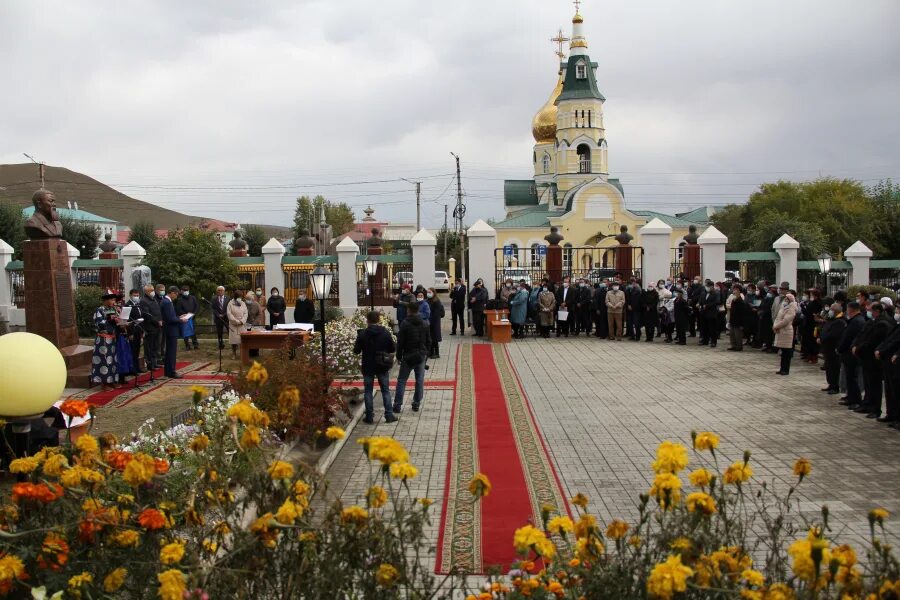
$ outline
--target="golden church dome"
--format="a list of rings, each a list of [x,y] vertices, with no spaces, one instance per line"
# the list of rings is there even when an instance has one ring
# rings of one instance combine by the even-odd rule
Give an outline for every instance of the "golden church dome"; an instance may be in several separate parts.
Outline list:
[[[563,76],[561,72],[558,82],[547,101],[536,114],[532,123],[532,131],[534,139],[538,143],[552,143],[556,142],[557,121],[558,110],[555,102],[562,92],[563,86]]]

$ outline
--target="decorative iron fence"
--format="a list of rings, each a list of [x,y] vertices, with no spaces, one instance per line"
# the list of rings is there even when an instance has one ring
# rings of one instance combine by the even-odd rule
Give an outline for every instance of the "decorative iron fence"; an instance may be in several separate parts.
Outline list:
[[[849,280],[850,268],[846,266],[832,267],[832,270],[826,275],[820,272],[818,268],[803,268],[802,266],[798,268],[797,277],[797,292],[801,294],[810,289],[815,288],[821,291],[826,296],[831,294],[839,290],[845,290],[849,285]]]
[[[756,284],[761,281],[766,281],[777,284],[776,279],[777,266],[779,259],[778,254],[774,252],[726,252],[726,278],[734,279],[736,278],[743,282]]]
[[[643,247],[615,247],[605,248],[562,246],[558,265],[548,264],[553,262],[552,258],[548,261],[546,247],[536,247],[519,249],[514,246],[495,249],[495,279],[496,289],[500,289],[504,281],[511,279],[515,282],[523,280],[530,286],[545,277],[555,281],[560,281],[565,277],[586,279],[592,284],[619,276],[626,280],[632,277],[640,280],[642,275]]]
[[[329,270],[333,273],[332,286],[327,300],[328,304],[335,306],[339,304],[338,291],[338,266],[336,262],[328,263],[315,261],[311,262],[284,264],[282,266],[284,278],[283,295],[288,306],[293,306],[301,290],[305,290],[309,299],[315,299],[312,289],[312,282],[309,276],[317,266],[322,266]]]
[[[870,267],[870,284],[882,286],[896,291],[900,290],[900,261],[892,260],[872,260]]]
[[[241,289],[248,290],[263,289],[265,285],[265,274],[264,265],[260,263],[254,264],[244,264],[238,265],[238,277]]]
[[[18,308],[24,308],[25,302],[25,278],[23,269],[9,269],[6,273],[9,283],[9,288],[11,292],[11,302]]]
[[[375,306],[390,306],[393,302],[392,294],[399,292],[400,287],[404,282],[413,285],[413,266],[408,256],[381,255],[375,276],[370,285],[364,262],[367,256],[359,256],[356,265],[356,275],[359,306],[368,306],[371,301],[369,294],[373,294]],[[434,282],[420,282],[428,288]]]
[[[675,280],[680,279],[686,279],[690,280],[697,276],[702,276],[702,248],[698,245],[683,245],[671,249],[670,277]]]

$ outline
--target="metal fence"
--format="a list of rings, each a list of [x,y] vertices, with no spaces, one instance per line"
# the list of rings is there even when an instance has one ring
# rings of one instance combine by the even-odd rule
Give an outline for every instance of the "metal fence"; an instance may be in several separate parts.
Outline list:
[[[495,279],[496,289],[500,289],[504,281],[511,279],[516,282],[523,280],[530,286],[545,277],[562,280],[565,276],[574,279],[583,278],[594,284],[618,275],[626,280],[633,277],[641,280],[642,270],[643,247],[621,248],[617,247],[605,248],[563,246],[561,250],[561,263],[559,273],[550,273],[552,269],[548,268],[546,251],[536,246],[531,248],[519,249],[514,246],[495,249]]]
[[[726,260],[726,272],[739,279],[743,282],[751,282],[755,284],[760,281],[775,282],[777,262],[776,260]]]
[[[333,272],[332,286],[327,301],[329,305],[339,305],[338,292],[338,263],[302,263],[300,264],[282,264],[284,278],[283,295],[286,302],[290,307],[295,303],[301,290],[306,291],[308,299],[315,299],[312,289],[311,280],[309,276],[316,267],[321,266]]]
[[[682,245],[671,249],[670,277],[674,279],[691,279],[702,274],[702,248],[697,245],[686,246]]]
[[[378,268],[370,286],[369,278],[366,273],[364,262],[356,262],[356,272],[358,299],[360,305],[368,305],[371,301],[369,294],[373,293],[375,306],[389,306],[393,304],[392,294],[397,293],[404,282],[413,285],[413,267],[412,262],[392,262],[379,262]],[[432,282],[420,282],[428,288]]]
[[[895,291],[900,290],[900,268],[883,267],[875,267],[870,269],[870,284],[886,287]]]
[[[797,274],[797,292],[801,294],[807,290],[814,288],[818,289],[826,295],[829,295],[838,290],[846,289],[849,284],[850,269],[846,268],[833,268],[826,276],[817,269],[798,269]]]
[[[246,264],[238,266],[238,277],[241,289],[248,290],[263,289],[265,285],[265,272],[263,264]]]
[[[9,286],[11,293],[11,297],[12,303],[18,308],[24,308],[25,302],[25,278],[23,269],[9,269],[6,273],[9,282]]]

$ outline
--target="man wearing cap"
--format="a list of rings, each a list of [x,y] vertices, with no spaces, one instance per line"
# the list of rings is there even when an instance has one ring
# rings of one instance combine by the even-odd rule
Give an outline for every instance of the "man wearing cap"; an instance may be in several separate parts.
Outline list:
[[[170,286],[167,293],[163,298],[160,306],[163,320],[163,332],[166,342],[164,360],[164,376],[174,379],[179,379],[183,377],[176,372],[176,359],[178,344],[178,339],[181,334],[181,327],[182,321],[176,313],[174,302],[180,291],[177,286]]]

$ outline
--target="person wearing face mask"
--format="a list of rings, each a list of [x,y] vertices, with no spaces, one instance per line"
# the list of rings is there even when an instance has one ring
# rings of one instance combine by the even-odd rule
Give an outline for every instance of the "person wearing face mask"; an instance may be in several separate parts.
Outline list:
[[[488,300],[488,294],[481,279],[477,279],[472,289],[468,295],[468,305],[471,312],[470,324],[474,330],[473,336],[480,337],[484,335],[484,328],[485,324],[484,315],[486,304]]]
[[[499,303],[498,308],[503,309],[509,309],[509,299],[515,292],[515,288],[512,279],[508,278],[498,292],[498,297]]]
[[[660,291],[660,301],[659,314],[660,324],[659,331],[665,335],[665,342],[670,344],[673,340],[673,334],[675,330],[674,313],[674,293],[676,289],[674,286],[671,290],[664,288]]]
[[[695,278],[686,292],[687,300],[691,309],[691,316],[689,326],[689,333],[690,337],[696,337],[699,329],[700,339],[705,337],[703,329],[703,320],[701,315],[700,306],[705,296],[705,289],[699,276]]]
[[[702,319],[701,335],[706,335],[700,338],[699,345],[708,345],[712,348],[716,348],[719,335],[719,307],[722,303],[721,296],[717,288],[708,279],[706,289],[706,293],[700,307]]]
[[[557,316],[557,321],[556,325],[557,329],[556,338],[562,335],[569,336],[570,328],[574,325],[575,319],[575,310],[576,292],[570,286],[571,281],[569,277],[564,277],[563,284],[557,290],[556,294]],[[565,311],[566,315],[565,320],[560,317],[561,311]]]
[[[158,344],[159,354],[157,358],[159,364],[164,361],[165,352],[167,341],[165,334],[164,327],[161,325],[158,335]],[[155,288],[155,293],[154,297],[161,310],[162,303],[166,295],[165,284],[157,284]]]
[[[241,290],[235,290],[232,295],[232,299],[229,303],[227,309],[227,313],[229,324],[229,341],[231,345],[233,359],[238,359],[238,348],[241,342],[240,333],[245,330],[248,322],[248,309],[246,304],[243,300]]]
[[[591,305],[594,321],[594,325],[595,337],[602,338],[609,338],[608,317],[606,302],[606,298],[609,284],[607,279],[598,285],[597,289],[593,292]]]
[[[429,358],[440,358],[439,349],[439,345],[442,340],[441,329],[441,322],[445,315],[445,311],[443,305],[434,288],[428,288],[426,292],[426,304],[429,310],[430,340],[431,338]]]
[[[639,319],[645,330],[646,342],[653,342],[657,327],[659,318],[658,307],[660,298],[656,287],[652,285],[648,285],[646,291],[643,292],[641,302],[642,313]],[[636,334],[640,340],[640,329],[638,328]]]
[[[759,331],[758,338],[761,350],[768,353],[773,352],[774,334],[772,328],[772,307],[776,299],[777,291],[776,286],[769,286],[764,289],[764,295],[760,303],[758,311]]]
[[[824,361],[826,381],[827,385],[822,390],[831,395],[839,394],[840,360],[837,350],[838,345],[847,326],[840,303],[833,302],[825,313],[825,320],[822,326],[817,339]]]
[[[798,307],[795,298],[793,294],[787,293],[776,318],[773,324],[773,329],[775,333],[775,346],[780,349],[781,353],[780,369],[777,372],[778,375],[788,375],[790,370],[790,365],[794,350],[794,321],[797,315]]]
[[[605,300],[607,312],[609,339],[612,340],[621,341],[623,332],[623,318],[626,300],[625,293],[621,290],[619,281],[614,281],[609,291],[607,292]]]
[[[224,286],[218,286],[211,303],[214,323],[215,325],[219,349],[224,349],[224,334],[228,327],[227,310],[227,305],[229,301],[226,295]]]
[[[853,346],[866,324],[865,317],[861,314],[859,302],[852,301],[847,304],[847,325],[838,344],[837,350],[842,362],[842,370],[844,374],[847,391],[845,396],[841,399],[841,403],[847,406],[851,410],[857,408],[862,402],[859,384],[859,362],[853,351]]]
[[[730,329],[730,344],[729,351],[743,351],[744,329],[749,319],[749,307],[743,294],[741,284],[735,284],[732,289],[731,302],[728,313]]]
[[[315,319],[315,306],[312,300],[308,299],[306,290],[300,290],[300,291],[295,302],[294,314],[293,315],[295,323],[300,323],[313,324]]]
[[[143,314],[141,308],[141,291],[133,288],[129,293],[129,299],[125,305],[131,309],[128,319],[128,339],[135,373],[139,374],[144,372],[140,360],[140,351],[143,340]]]
[[[185,285],[181,287],[180,294],[174,302],[176,313],[179,317],[186,314],[196,315],[199,311],[199,303],[196,297],[190,294],[190,287]],[[191,351],[191,343],[193,343],[193,349],[200,349],[195,331],[195,317],[193,316],[181,323],[181,336],[185,344],[186,350]]]
[[[519,339],[524,338],[524,327],[527,316],[527,305],[528,297],[527,292],[520,283],[515,289],[513,294],[509,296],[510,313],[509,318],[513,332],[513,337]]]
[[[268,299],[264,296],[262,288],[257,288],[255,291],[255,299],[259,306],[263,316],[262,323],[265,326],[266,316],[266,311],[267,303]]]
[[[865,395],[860,406],[854,409],[856,413],[865,413],[870,419],[880,416],[882,400],[884,390],[883,381],[883,375],[879,359],[875,357],[875,350],[889,335],[895,324],[892,317],[885,314],[883,305],[878,302],[874,302],[868,306],[872,317],[866,324],[860,334],[854,342],[853,353],[860,361],[862,367]]]
[[[556,304],[555,294],[549,288],[545,279],[538,297],[538,307],[537,320],[542,338],[550,338],[550,330],[553,324]]]
[[[753,347],[758,347],[759,307],[760,301],[755,284],[751,283],[746,286],[745,300],[748,308],[747,319],[744,332],[745,340],[745,344],[749,345]]]
[[[275,325],[285,323],[286,304],[284,299],[280,294],[278,288],[274,287],[270,290],[270,295],[266,303],[266,307],[269,314],[270,326],[274,329]]]
[[[686,333],[692,320],[691,315],[691,308],[683,289],[676,288],[674,302],[673,300],[674,319],[677,345],[686,345]]]
[[[158,350],[158,341],[161,334],[163,322],[161,308],[155,297],[155,289],[153,285],[148,285],[144,287],[144,293],[140,302],[141,310],[144,320],[142,324],[144,332],[144,353],[148,371],[154,371],[159,363]]]
[[[578,279],[575,297],[576,325],[574,335],[576,336],[583,332],[586,335],[590,335],[592,326],[591,313],[591,290],[584,279]]]
[[[886,414],[877,421],[888,423],[891,427],[900,429],[900,307],[896,307],[893,314],[894,326],[887,338],[876,348],[876,356],[881,363],[885,384],[885,394]]]
[[[416,292],[414,302],[419,305],[419,315],[426,324],[426,325],[430,323],[430,307],[426,300],[426,292],[424,288]]]
[[[801,358],[806,362],[813,364],[818,363],[819,349],[816,339],[816,335],[817,323],[816,318],[822,312],[823,304],[819,290],[811,287],[808,291],[807,301],[803,307],[803,319],[800,326]]]
[[[538,316],[538,299],[541,289],[541,285],[533,285],[529,291],[527,284],[526,289],[528,292],[528,318],[537,324]],[[525,285],[523,280],[522,284]]]
[[[456,282],[450,293],[451,307],[451,316],[452,322],[450,335],[456,335],[457,327],[457,322],[459,325],[460,336],[465,333],[465,318],[467,290],[466,286],[461,278],[456,278]]]

